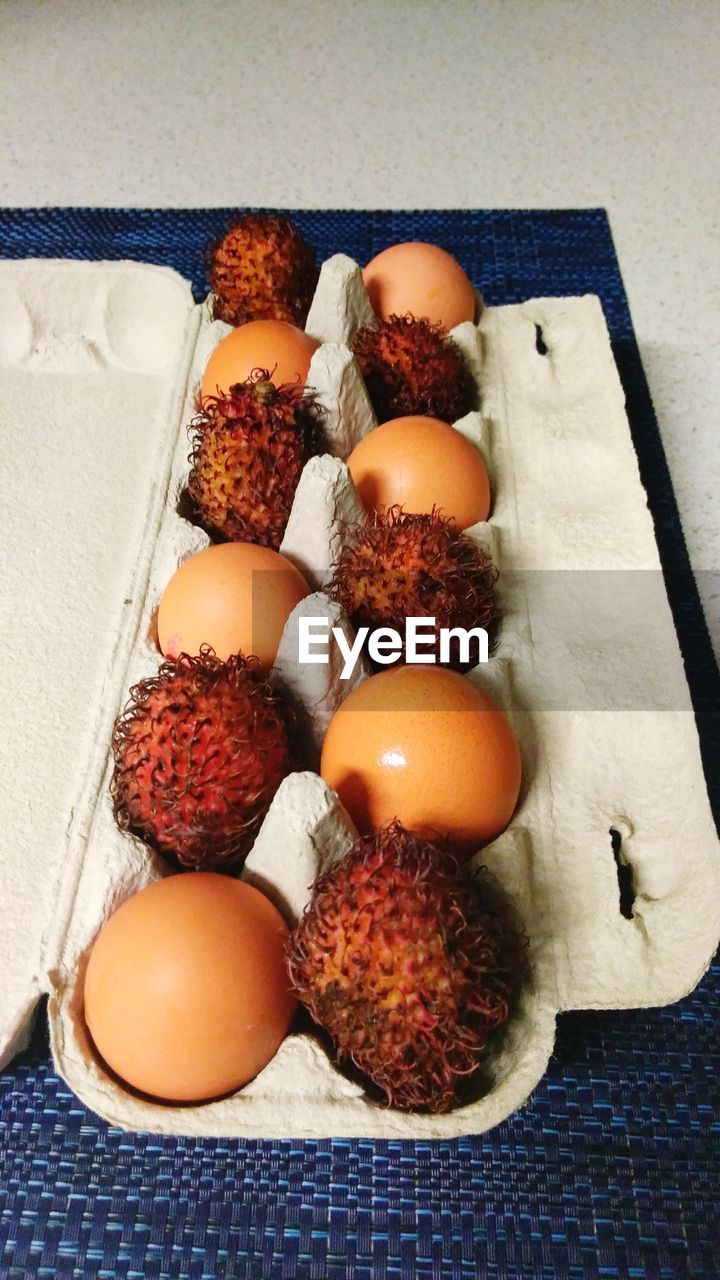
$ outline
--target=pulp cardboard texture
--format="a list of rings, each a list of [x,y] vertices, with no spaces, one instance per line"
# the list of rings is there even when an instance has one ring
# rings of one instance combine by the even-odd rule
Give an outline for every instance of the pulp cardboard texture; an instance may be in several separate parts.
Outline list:
[[[6,1062],[24,1041],[38,997],[47,991],[53,1053],[58,1071],[87,1105],[117,1125],[167,1133],[281,1137],[321,1136],[446,1137],[488,1129],[521,1105],[543,1073],[552,1049],[556,1011],[666,1003],[690,991],[708,965],[720,931],[718,849],[701,768],[693,715],[603,315],[597,298],[543,299],[492,309],[454,331],[481,385],[481,411],[455,424],[485,455],[495,496],[491,520],[468,532],[490,548],[499,568],[504,620],[497,655],[470,675],[496,692],[515,724],[523,753],[524,787],[511,827],[478,857],[512,897],[529,935],[532,972],[513,1017],[486,1063],[480,1096],[444,1116],[405,1115],[367,1100],[360,1083],[335,1070],[319,1037],[291,1034],[262,1074],[231,1098],[200,1106],[167,1106],[134,1096],[107,1073],[88,1040],[82,1016],[82,984],[89,948],[103,922],[129,895],[167,872],[161,859],[114,824],[108,792],[112,724],[132,684],[159,666],[153,619],[162,590],[179,563],[209,540],[181,514],[194,393],[207,357],[227,327],[212,321],[210,303],[194,306],[188,285],[170,270],[133,264],[32,261],[0,264],[0,381],[7,536],[4,710],[13,730],[3,746],[2,832],[3,984],[0,996],[0,1046]],[[281,549],[306,573],[315,591],[288,620],[278,656],[276,678],[290,686],[305,710],[311,766],[334,708],[368,668],[342,683],[337,652],[329,667],[298,665],[298,617],[323,611],[350,636],[347,618],[321,594],[325,575],[341,542],[343,524],[361,510],[344,459],[375,420],[348,342],[371,313],[357,265],[340,255],[325,263],[306,327],[322,342],[309,374],[327,410],[331,453],[306,464]],[[314,772],[288,776],[278,791],[243,872],[294,919],[302,912],[315,874],[347,848],[355,833],[337,798]],[[614,571],[618,586],[603,631],[589,637],[574,626],[592,604],[594,572]],[[622,915],[610,828],[632,873],[635,898],[631,919]],[[625,623],[641,582],[650,584],[643,636]],[[564,587],[554,608],[552,592],[576,580],[574,612]]]

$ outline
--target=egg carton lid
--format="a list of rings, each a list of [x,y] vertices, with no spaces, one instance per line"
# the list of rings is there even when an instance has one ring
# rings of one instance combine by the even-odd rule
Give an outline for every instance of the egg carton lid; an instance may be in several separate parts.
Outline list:
[[[455,335],[474,357],[483,391],[482,416],[459,427],[490,444],[491,471],[503,475],[492,520],[513,619],[509,645],[482,681],[497,684],[521,733],[526,779],[520,808],[508,832],[483,853],[483,861],[510,887],[528,922],[540,976],[532,1042],[519,1047],[512,1105],[530,1089],[547,1062],[557,1009],[663,1004],[690,991],[708,964],[720,932],[718,843],[707,800],[692,710],[602,311],[596,297],[539,300],[486,310],[480,323]],[[150,571],[187,420],[188,388],[210,330],[207,305],[194,305],[188,284],[169,269],[126,263],[0,262],[0,387],[8,532],[5,715],[16,731],[1,747],[8,785],[3,790],[1,875],[3,987],[0,997],[0,1053],[5,1062],[23,1045],[39,995],[57,990],[57,970],[74,911],[99,796],[106,785],[112,724],[126,691],[146,607]],[[628,709],[610,696],[627,652],[627,636],[586,653],[552,609],[533,600],[549,573],[577,573],[581,611],[589,573],[642,574],[651,582],[652,634],[638,671],[659,700]],[[307,328],[325,341],[316,361],[337,391],[335,450],[342,457],[373,421],[344,344],[367,315],[354,265],[339,255],[325,264]],[[118,903],[143,876],[156,877],[153,856],[129,843],[128,863],[114,890]],[[554,704],[545,684],[549,667],[534,657],[558,646],[570,694]],[[320,1111],[292,1132],[367,1132],[363,1118],[329,1119]],[[188,1111],[187,1132],[226,1132],[223,1108]],[[632,868],[633,914],[622,914],[616,862]],[[280,1132],[270,1099],[245,1132]],[[607,705],[583,707],[581,694],[590,677],[608,696]],[[302,561],[304,530],[290,524],[284,550]],[[384,1133],[411,1135],[405,1121],[387,1112]],[[424,1118],[410,1118],[417,1132],[454,1132]],[[669,700],[661,701],[656,675],[660,665]],[[191,529],[184,554],[204,543]]]

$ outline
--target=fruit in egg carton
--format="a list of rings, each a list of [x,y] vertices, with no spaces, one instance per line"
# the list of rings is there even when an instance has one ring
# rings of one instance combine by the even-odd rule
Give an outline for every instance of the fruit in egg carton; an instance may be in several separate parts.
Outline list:
[[[719,933],[717,840],[706,797],[693,714],[602,311],[597,298],[545,299],[485,309],[459,322],[450,333],[477,381],[478,405],[452,426],[481,450],[492,483],[492,516],[463,530],[497,565],[503,618],[494,657],[462,679],[505,707],[519,738],[524,773],[517,806],[467,863],[500,884],[528,935],[527,973],[501,1035],[489,1043],[480,1076],[469,1077],[455,1106],[438,1114],[381,1106],[362,1079],[338,1069],[322,1038],[298,1023],[262,1071],[235,1093],[197,1106],[167,1107],[126,1087],[108,1071],[92,1046],[84,1016],[83,991],[92,942],[119,906],[169,873],[166,858],[115,823],[110,793],[112,725],[132,683],[158,677],[158,604],[179,565],[209,546],[208,532],[187,518],[187,431],[204,369],[227,328],[213,317],[214,299],[196,307],[185,283],[172,272],[132,264],[1,263],[8,459],[17,458],[18,522],[32,510],[48,553],[44,564],[19,535],[11,585],[21,621],[7,648],[16,705],[37,706],[40,670],[59,710],[42,736],[12,745],[17,798],[5,797],[6,977],[0,1010],[5,1057],[21,1045],[40,993],[48,992],[51,1040],[57,1069],[80,1097],[114,1124],[159,1132],[252,1136],[448,1137],[485,1130],[518,1108],[546,1069],[558,1010],[667,1003],[690,990],[707,966]],[[315,588],[292,608],[282,632],[272,676],[311,722],[316,763],[330,722],[346,700],[394,672],[372,677],[363,662],[342,682],[342,658],[333,647],[328,665],[298,662],[300,620],[324,613],[352,644],[352,623],[324,590],[351,526],[365,517],[346,459],[378,424],[353,348],[357,331],[376,322],[359,266],[340,254],[324,263],[306,322],[314,346],[307,379],[323,412],[327,452],[305,460],[279,549]],[[243,866],[241,882],[261,890],[293,927],[311,901],[311,885],[340,870],[359,833],[334,789],[312,768],[281,780]],[[53,617],[52,644],[33,649],[24,605],[30,582],[41,619]],[[598,570],[616,579],[608,630],[587,631],[587,616],[597,621]],[[52,415],[54,431],[34,440],[42,422],[16,413],[35,396]],[[625,579],[644,582],[643,630],[621,590]],[[633,906],[619,900],[616,857],[632,870]],[[39,467],[30,488],[21,461],[34,444]],[[473,753],[456,740],[467,780],[473,778]]]
[[[332,863],[315,882],[309,906],[290,938],[288,960],[293,987],[320,1027],[327,1029],[343,1063],[349,1061],[374,1082],[390,1105],[406,1110],[448,1111],[458,1102],[458,1084],[475,1075],[490,1036],[506,1022],[523,970],[523,938],[486,886],[462,870],[452,850],[418,838],[395,821],[357,840],[342,858]]]
[[[470,640],[476,627],[485,631],[488,651],[495,646],[500,620],[496,589],[497,572],[486,549],[457,530],[453,520],[434,510],[427,514],[414,514],[394,505],[384,512],[371,511],[361,523],[349,527],[333,567],[328,592],[342,607],[355,628],[364,628],[369,635],[389,627],[401,635],[409,617],[433,619],[433,635],[427,630],[423,636],[422,657],[459,668],[473,665],[470,644],[462,652],[459,631],[466,632]],[[446,648],[443,644],[443,632],[448,634]]]
[[[280,782],[295,766],[292,709],[261,672],[258,659],[233,654],[222,660],[202,647],[197,656],[182,655],[177,661],[165,663],[154,678],[147,678],[131,690],[129,701],[116,723],[113,735],[114,768],[111,789],[116,820],[123,830],[131,830],[170,860],[186,868],[230,867],[248,852]]]
[[[205,432],[223,406],[239,419],[253,380],[264,386],[258,363],[269,366],[263,372],[278,385],[294,378],[307,386],[308,418],[316,407],[320,418],[304,428],[299,414],[296,421],[296,437],[305,441],[306,452],[322,455],[308,462],[298,485],[296,460],[274,464],[273,483],[287,493],[297,486],[281,547],[292,546],[294,539],[302,538],[303,510],[318,502],[322,508],[315,527],[311,553],[321,552],[312,566],[306,553],[303,565],[317,583],[331,566],[339,525],[361,521],[364,511],[344,463],[378,423],[372,400],[373,372],[367,365],[368,385],[362,374],[362,357],[358,360],[351,349],[356,339],[369,343],[372,335],[382,335],[387,325],[374,316],[359,267],[339,255],[323,266],[306,327],[318,345],[309,360],[290,351],[287,361],[284,333],[266,333],[250,359],[233,357],[232,345],[256,326],[253,320],[235,330],[216,322],[201,343],[195,377],[201,393],[189,487],[203,517],[200,470]],[[405,316],[400,327],[407,336],[399,352],[383,351],[382,362],[387,374],[402,383],[404,394],[396,397],[405,417],[413,414],[434,417],[441,406],[448,421],[461,417],[460,436],[470,442],[464,458],[453,459],[459,476],[464,462],[478,473],[478,509],[485,517],[489,503],[488,481],[477,449],[483,434],[482,422],[474,408],[478,401],[476,374],[479,352],[479,332],[472,321],[466,321],[450,334],[423,319],[416,322]],[[243,534],[242,507],[264,503],[263,478],[240,476],[223,458],[216,468],[223,491],[214,508],[224,513],[206,521],[222,536]],[[456,382],[458,390],[442,403],[413,386],[418,379],[434,380],[447,392]],[[433,350],[439,369],[437,376],[423,343],[432,329]],[[216,393],[227,393],[237,379],[236,402],[218,400]],[[249,405],[248,431],[255,427],[255,409]],[[443,452],[443,439],[434,444],[436,458]],[[447,422],[436,422],[435,432],[447,431]],[[291,394],[283,385],[283,397]]]
[[[265,214],[253,214],[237,218],[207,250],[207,273],[214,294],[214,317],[232,325],[260,319],[278,320],[300,326],[304,325],[317,282],[317,270],[314,250],[289,218]]]
[[[242,382],[237,382],[221,395],[206,395],[191,424],[193,435],[188,490],[199,520],[214,538],[254,542],[277,549],[281,542],[303,468],[309,457],[322,451],[322,418],[311,391],[296,383],[274,385],[262,371]]]

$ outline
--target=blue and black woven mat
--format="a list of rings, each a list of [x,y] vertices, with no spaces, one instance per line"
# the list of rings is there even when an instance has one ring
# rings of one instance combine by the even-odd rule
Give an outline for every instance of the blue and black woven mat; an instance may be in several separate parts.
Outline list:
[[[720,1275],[718,1120],[720,973],[715,967],[691,997],[663,1011],[563,1015],[549,1072],[521,1113],[483,1137],[433,1143],[349,1141],[251,1142],[182,1140],[126,1135],[89,1114],[51,1070],[42,1018],[32,1047],[0,1077],[0,1277],[118,1280],[471,1280],[716,1280]],[[697,714],[715,814],[720,813],[720,681],[695,589],[606,216],[601,210],[552,212],[302,212],[293,215],[322,258],[341,250],[364,262],[393,240],[422,239],[439,243],[455,254],[492,305],[543,295],[599,293],[608,320]],[[204,297],[203,247],[225,224],[229,211],[0,210],[0,257],[128,258],[173,266],[192,281],[197,299]]]

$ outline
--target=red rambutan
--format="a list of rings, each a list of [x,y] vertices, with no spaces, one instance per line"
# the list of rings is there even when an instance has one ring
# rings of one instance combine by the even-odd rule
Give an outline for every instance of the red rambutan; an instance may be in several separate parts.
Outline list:
[[[254,319],[276,319],[302,326],[305,322],[318,278],[315,255],[295,224],[289,218],[266,214],[248,214],[235,221],[220,240],[211,245],[207,254],[207,273],[215,296],[214,317],[236,326]]]
[[[461,350],[439,325],[407,315],[391,316],[389,320],[361,328],[356,335],[352,348],[363,376],[372,405],[380,422],[415,414],[432,416],[450,424],[477,407],[478,395],[474,379]]]
[[[128,704],[116,721],[112,742],[115,761],[111,787],[115,816],[121,828],[133,831],[162,853],[174,856],[183,867],[208,869],[226,866],[246,856],[280,782],[294,767],[292,740],[293,712],[257,668],[257,659],[234,656],[223,662],[206,648],[196,657],[181,656],[175,661],[164,662],[156,676],[141,681],[131,689]]]
[[[456,1102],[459,1079],[475,1072],[490,1034],[507,1020],[510,1000],[521,970],[525,944],[479,880],[460,868],[451,852],[418,838],[395,821],[375,833],[359,838],[345,856],[332,864],[316,882],[308,908],[288,941],[288,969],[296,993],[318,1024],[329,1032],[341,1062],[350,1060],[384,1092],[392,1106],[409,1110],[449,1111]]]
[[[347,528],[343,547],[335,563],[328,591],[343,607],[356,627],[390,627],[403,634],[407,617],[435,617],[436,646],[433,652],[429,633],[422,653],[439,657],[439,631],[445,628],[486,628],[490,649],[496,640],[500,614],[495,586],[498,574],[487,551],[457,529],[454,523],[435,510],[429,514],[410,514],[395,505],[382,513],[370,512],[362,523]],[[451,639],[449,666],[461,668],[459,641]]]
[[[222,540],[254,542],[277,550],[280,545],[302,470],[307,459],[322,448],[321,410],[313,394],[300,384],[273,385],[266,370],[258,370],[247,381],[233,385],[227,395],[202,397],[199,411],[190,425],[191,446],[188,490],[200,520],[212,535]]]

